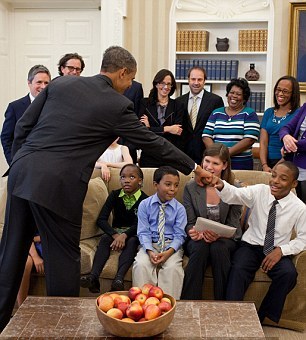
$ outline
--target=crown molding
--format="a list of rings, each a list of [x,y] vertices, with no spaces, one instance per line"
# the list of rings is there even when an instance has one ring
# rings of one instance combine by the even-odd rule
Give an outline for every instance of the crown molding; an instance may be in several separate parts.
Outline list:
[[[2,2],[9,4],[11,8],[16,9],[73,9],[100,9],[101,5],[101,0],[30,0],[32,1],[26,0],[0,0]]]

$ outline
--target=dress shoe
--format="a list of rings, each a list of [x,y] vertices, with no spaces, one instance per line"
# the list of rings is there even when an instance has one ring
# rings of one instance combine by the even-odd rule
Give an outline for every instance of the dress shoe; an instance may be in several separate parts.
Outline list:
[[[122,279],[116,278],[115,278],[112,283],[111,288],[112,291],[124,291],[124,283]]]
[[[100,285],[99,280],[92,275],[89,275],[81,277],[80,282],[80,286],[84,288],[88,288],[90,292],[95,293],[100,293]]]

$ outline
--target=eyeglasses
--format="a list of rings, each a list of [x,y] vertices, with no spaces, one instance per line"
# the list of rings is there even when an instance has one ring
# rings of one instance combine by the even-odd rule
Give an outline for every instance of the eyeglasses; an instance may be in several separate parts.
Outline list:
[[[161,82],[163,83],[159,83],[159,84],[161,88],[165,88],[166,87],[171,89],[173,85],[171,83],[167,83]]]
[[[276,94],[283,93],[283,95],[288,95],[292,93],[293,92],[286,89],[276,88],[275,91]]]
[[[67,67],[70,72],[73,72],[74,70],[78,73],[81,73],[82,71],[82,69],[78,67],[75,67],[66,65],[65,67]]]

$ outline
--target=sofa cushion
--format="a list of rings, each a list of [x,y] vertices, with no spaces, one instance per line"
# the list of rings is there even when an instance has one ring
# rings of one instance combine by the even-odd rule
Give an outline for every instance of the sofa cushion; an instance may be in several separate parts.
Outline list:
[[[98,244],[99,244],[100,236],[96,236],[96,237],[89,238],[81,241],[80,243],[81,257],[81,275],[85,274],[90,273],[92,266],[94,257]]]
[[[90,180],[88,184],[88,188],[86,196],[83,205],[83,213],[81,235],[81,240],[87,239],[102,234],[101,230],[96,224],[97,219],[102,208],[108,196],[108,191],[103,181],[99,176],[95,178]]]

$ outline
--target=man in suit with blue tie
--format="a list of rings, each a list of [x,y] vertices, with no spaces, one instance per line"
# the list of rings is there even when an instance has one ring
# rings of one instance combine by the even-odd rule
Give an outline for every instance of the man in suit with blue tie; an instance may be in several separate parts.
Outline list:
[[[2,130],[1,135],[1,141],[3,148],[5,157],[8,164],[12,163],[11,162],[11,150],[14,137],[14,132],[16,123],[21,117],[31,103],[40,92],[50,83],[51,77],[49,70],[45,66],[41,65],[35,65],[29,70],[27,79],[30,92],[25,96],[10,103],[7,108],[5,114],[5,119]]]
[[[205,90],[204,87],[206,79],[207,79],[205,70],[202,67],[196,66],[190,69],[188,73],[188,82],[191,91],[175,99],[184,105],[184,116],[182,137],[184,145],[184,150],[187,155],[194,160],[197,164],[201,164],[204,150],[204,144],[202,140],[202,134],[205,126],[210,115],[214,109],[224,106],[223,99],[219,96]],[[194,101],[194,111],[192,109]]]

